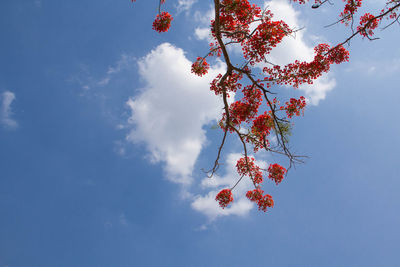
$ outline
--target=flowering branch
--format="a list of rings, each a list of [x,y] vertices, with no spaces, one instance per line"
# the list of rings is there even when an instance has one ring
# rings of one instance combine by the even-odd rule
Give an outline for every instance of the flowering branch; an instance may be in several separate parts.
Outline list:
[[[277,185],[282,181],[291,167],[297,163],[302,163],[304,156],[297,156],[290,151],[288,138],[292,124],[293,117],[303,115],[306,104],[305,97],[291,98],[282,104],[277,98],[273,89],[278,86],[290,86],[297,88],[304,84],[311,84],[324,73],[328,72],[332,64],[340,64],[349,60],[349,52],[344,48],[344,44],[349,44],[352,38],[360,35],[371,40],[375,30],[384,17],[393,21],[385,28],[399,21],[398,11],[400,7],[400,0],[387,0],[386,5],[377,16],[366,13],[362,15],[355,31],[353,27],[355,23],[354,16],[362,5],[362,0],[344,0],[345,6],[337,21],[351,27],[353,33],[342,42],[332,47],[327,44],[319,44],[314,48],[315,56],[311,62],[301,62],[297,60],[292,63],[282,66],[273,64],[268,61],[268,56],[272,49],[288,36],[294,34],[297,30],[291,29],[284,21],[274,21],[270,10],[263,10],[255,4],[250,4],[248,0],[213,0],[215,17],[211,22],[211,30],[213,41],[210,45],[210,50],[202,57],[198,57],[192,65],[191,71],[195,74],[201,76],[207,73],[210,67],[205,58],[211,56],[222,57],[226,65],[226,70],[224,74],[220,74],[210,83],[210,90],[221,97],[224,105],[222,118],[218,123],[224,133],[213,166],[207,173],[210,178],[217,172],[222,151],[229,133],[237,136],[243,147],[243,157],[238,160],[236,166],[239,177],[235,184],[231,188],[223,189],[217,194],[216,199],[222,208],[228,207],[234,201],[232,191],[247,176],[252,182],[255,188],[246,193],[246,197],[258,205],[259,210],[265,211],[274,205],[273,197],[261,190],[261,186],[264,181],[263,172],[267,172],[269,178]],[[268,168],[261,168],[249,154],[249,145],[253,148],[254,153],[263,150],[274,154],[283,155],[288,161],[288,170],[277,163],[270,164]],[[159,9],[152,28],[160,33],[168,31],[173,17],[167,12],[161,12],[161,7],[165,0],[159,0]],[[230,44],[240,44],[243,52],[243,64],[233,64],[227,49]],[[252,71],[255,65],[263,62],[270,64],[263,68],[261,75],[255,75]],[[315,0],[311,8],[315,9],[326,3],[333,4],[328,0]],[[228,98],[240,91],[242,95],[239,99],[230,104]],[[307,0],[291,0],[303,5]],[[274,131],[276,140],[270,136]],[[252,31],[249,26],[256,26]]]

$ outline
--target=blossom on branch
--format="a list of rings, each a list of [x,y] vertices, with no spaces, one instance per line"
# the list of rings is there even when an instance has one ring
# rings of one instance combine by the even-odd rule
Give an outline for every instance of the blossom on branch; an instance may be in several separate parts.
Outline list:
[[[283,180],[285,173],[286,175],[287,170],[283,167],[278,164],[274,163],[276,164],[271,164],[268,169],[269,176],[268,177],[274,181],[277,185]]]
[[[247,192],[246,195],[246,196],[250,201],[255,202],[258,206],[259,210],[266,212],[267,210],[267,208],[271,208],[274,206],[274,202],[271,195],[267,194],[263,195],[264,191],[258,188],[255,189]]]
[[[169,30],[171,23],[171,22],[173,19],[171,15],[167,12],[163,12],[159,14],[157,14],[156,18],[153,23],[153,29],[157,31],[158,32],[165,32]]]
[[[263,181],[263,176],[259,166],[258,167],[255,163],[255,159],[252,157],[249,157],[245,158],[240,158],[237,162],[236,166],[238,174],[242,176],[247,176],[251,178],[253,180],[254,184],[261,184]]]
[[[207,73],[210,66],[209,65],[204,58],[200,57],[198,57],[196,61],[192,65],[191,72],[199,76],[201,76]]]
[[[220,207],[224,208],[228,206],[234,200],[233,197],[231,190],[232,189],[223,189],[217,194],[216,198],[215,198],[218,203],[220,206]]]

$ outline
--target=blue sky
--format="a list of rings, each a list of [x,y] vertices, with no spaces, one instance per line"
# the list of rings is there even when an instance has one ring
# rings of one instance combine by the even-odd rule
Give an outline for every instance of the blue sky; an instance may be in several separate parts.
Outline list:
[[[400,215],[400,168],[398,150],[400,146],[400,127],[397,110],[400,93],[398,89],[398,74],[400,70],[400,35],[397,25],[377,33],[381,40],[371,42],[357,38],[349,46],[351,61],[333,68],[330,74],[317,81],[315,85],[295,91],[288,88],[275,88],[283,95],[305,95],[310,103],[303,118],[296,119],[291,142],[294,151],[309,156],[307,163],[297,166],[279,186],[267,182],[264,189],[274,197],[276,207],[263,214],[241,196],[249,184],[245,183],[236,191],[234,206],[222,211],[213,200],[216,192],[234,182],[233,162],[242,153],[235,137],[230,138],[224,150],[223,165],[214,180],[207,180],[202,170],[212,166],[222,132],[213,128],[222,103],[207,89],[209,81],[225,68],[221,62],[212,61],[210,75],[198,79],[190,74],[190,62],[207,50],[207,28],[211,1],[167,1],[165,8],[175,17],[169,33],[159,34],[150,29],[157,7],[156,1],[97,1],[3,0],[0,6],[0,267],[45,266],[384,266],[398,266],[398,254]],[[335,42],[343,40],[350,32],[341,25],[328,28],[322,27],[333,21],[342,3],[315,10],[276,0],[268,4],[278,17],[285,18],[291,26],[306,28],[293,39],[289,39],[270,56],[275,62],[284,63],[294,58],[308,59],[313,46],[319,42]],[[257,158],[263,165],[278,159],[262,152]],[[378,8],[383,1],[365,1],[370,8]],[[230,52],[238,59],[237,47]]]

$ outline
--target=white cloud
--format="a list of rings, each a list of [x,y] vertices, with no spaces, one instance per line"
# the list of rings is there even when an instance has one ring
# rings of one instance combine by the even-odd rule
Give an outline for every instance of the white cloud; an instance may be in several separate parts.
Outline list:
[[[197,11],[194,14],[194,18],[197,23],[199,23],[199,24],[198,28],[197,26],[194,33],[196,38],[200,40],[205,40],[209,42],[213,41],[212,40],[211,35],[210,24],[212,19],[214,19],[214,8],[213,6],[205,13],[204,13]]]
[[[211,38],[211,32],[209,27],[205,28],[207,27],[201,28],[203,27],[199,27],[195,29],[195,35],[197,39],[202,40],[210,40]]]
[[[3,125],[6,128],[11,129],[15,129],[18,125],[18,124],[15,120],[11,118],[12,114],[11,107],[12,102],[15,100],[15,95],[14,93],[9,91],[5,91],[1,96],[1,102],[0,117],[0,121]]]
[[[192,171],[195,163],[206,140],[205,131],[201,128],[220,116],[222,108],[222,101],[209,90],[209,84],[216,75],[223,72],[225,68],[222,64],[212,67],[207,75],[199,77],[191,73],[191,63],[185,56],[184,51],[165,42],[139,61],[139,73],[146,85],[139,94],[127,102],[132,112],[129,121],[133,128],[127,137],[128,141],[144,143],[150,153],[151,159],[155,162],[164,162],[167,178],[172,181],[183,184],[190,184]]]
[[[330,74],[327,74],[315,80],[313,84],[311,85],[308,84],[301,87],[300,90],[304,91],[310,104],[314,105],[318,105],[319,101],[325,99],[327,92],[331,91],[336,85],[336,81],[333,77],[332,79]]]
[[[191,8],[193,4],[197,2],[197,0],[178,0],[177,4],[175,6],[177,10],[178,13],[184,12],[188,12]]]
[[[244,157],[240,154],[236,153],[232,153],[227,156],[225,165],[226,167],[226,174],[223,176],[216,175],[211,178],[204,178],[201,183],[202,187],[207,189],[212,188],[214,189],[203,195],[198,195],[194,197],[194,201],[192,203],[192,208],[204,214],[212,221],[218,217],[232,215],[243,216],[247,215],[254,205],[245,196],[246,191],[254,189],[254,186],[248,177],[244,177],[238,185],[233,189],[234,201],[230,207],[223,209],[219,206],[215,199],[216,195],[221,189],[230,188],[239,180],[239,176],[236,170],[236,163],[239,158]],[[261,161],[257,161],[258,166],[267,166],[266,162]]]

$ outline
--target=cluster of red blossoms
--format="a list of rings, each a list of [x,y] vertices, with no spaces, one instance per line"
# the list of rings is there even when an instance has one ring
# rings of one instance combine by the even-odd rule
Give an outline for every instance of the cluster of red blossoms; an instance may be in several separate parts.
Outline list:
[[[173,19],[171,15],[167,12],[159,12],[159,14],[157,14],[152,26],[152,29],[160,33],[162,32],[166,32],[169,30],[171,23]],[[165,0],[159,0],[159,4],[160,6],[165,3]],[[131,0],[131,2],[136,2],[136,0]]]
[[[267,194],[263,195],[264,193],[264,191],[259,188],[256,188],[256,189],[249,191],[246,193],[246,197],[251,201],[256,203],[258,206],[259,210],[266,212],[267,210],[267,208],[271,208],[274,206],[274,202],[271,195]]]
[[[198,57],[196,61],[192,65],[191,72],[199,76],[201,76],[207,73],[210,66],[209,65],[204,58],[200,57]]]
[[[291,97],[290,102],[286,102],[286,108],[284,108],[282,105],[281,109],[282,109],[286,109],[287,117],[292,119],[293,115],[300,116],[301,111],[303,113],[304,113],[304,109],[306,105],[306,101],[304,97],[302,96],[298,99],[292,98]]]
[[[346,4],[344,9],[340,16],[342,18],[341,22],[346,24],[347,26],[352,20],[352,18],[353,16],[361,6],[362,4],[362,0],[342,0],[347,3]]]
[[[217,194],[216,199],[216,200],[220,206],[220,207],[224,208],[228,206],[234,200],[233,197],[231,189],[223,189]]]
[[[265,55],[269,54],[272,49],[286,36],[292,32],[287,24],[282,21],[271,21],[272,15],[273,14],[269,13],[270,16],[265,19],[256,29],[253,34],[249,39],[245,39],[242,43],[242,47],[243,53],[245,58],[249,60],[249,63],[253,65],[264,60]]]
[[[283,180],[285,173],[286,175],[287,170],[283,167],[278,164],[274,163],[276,164],[271,164],[268,169],[269,176],[268,177],[274,181],[277,185]]]
[[[229,97],[229,93],[235,93],[237,90],[242,88],[242,86],[238,81],[242,79],[243,75],[234,72],[233,71],[231,75],[230,75],[223,81],[220,79],[224,76],[222,74],[218,74],[216,78],[211,82],[210,90],[213,91],[216,95],[220,95],[227,94],[227,97]]]
[[[271,84],[291,85],[296,88],[305,83],[312,84],[314,80],[320,77],[324,73],[328,72],[330,69],[330,65],[334,63],[339,64],[348,61],[349,57],[349,52],[341,45],[332,48],[327,44],[319,44],[314,49],[315,53],[314,60],[310,62],[304,62],[296,61],[287,65],[282,68],[278,65],[273,66],[272,68],[266,67],[262,70],[269,75],[268,79]]]
[[[258,206],[259,210],[266,212],[267,208],[271,208],[274,206],[274,202],[271,195],[267,194],[264,195],[264,191],[259,188],[246,192],[246,196],[250,201],[255,202]],[[220,207],[225,208],[231,203],[234,201],[231,189],[223,189],[217,194],[216,199]]]
[[[167,12],[162,12],[158,14],[157,14],[156,18],[153,23],[153,29],[160,33],[168,31],[170,27],[172,19],[173,19],[171,15]]]
[[[260,169],[260,167],[255,164],[255,159],[252,157],[248,157],[246,158],[241,158],[238,160],[236,165],[237,171],[240,175],[245,176],[243,175],[250,177],[254,183],[255,184],[261,184],[263,181],[263,175]]]
[[[380,20],[380,18],[374,18],[376,17],[369,13],[365,13],[360,19],[360,24],[357,28],[357,32],[358,30],[363,37],[371,36],[374,34],[373,30],[377,28]]]
[[[254,119],[253,120],[253,124],[251,127],[251,134],[247,137],[247,141],[253,144],[254,150],[255,153],[256,152],[260,149],[264,149],[263,148],[267,149],[269,147],[269,143],[268,139],[265,138],[269,136],[269,135],[271,131],[275,126],[274,121],[270,114],[267,112],[265,112]]]
[[[269,207],[273,207],[274,203],[271,195],[267,194],[264,195],[264,191],[260,189],[260,185],[263,181],[263,175],[260,167],[255,164],[255,159],[252,157],[245,157],[239,159],[236,164],[237,172],[242,176],[248,176],[253,182],[256,188],[247,192],[246,196],[250,201],[254,202],[258,205],[259,209],[265,212]],[[278,164],[271,164],[268,169],[269,176],[268,177],[274,181],[278,185],[283,179],[286,173],[286,169]],[[220,206],[224,208],[228,206],[233,200],[231,189],[224,189],[219,192],[216,198]]]
[[[234,102],[230,105],[229,109],[231,124],[230,126],[237,126],[244,122],[248,122],[250,123],[253,118],[257,115],[259,108],[262,103],[262,92],[258,88],[254,88],[251,86],[247,86],[242,89],[243,98]],[[233,131],[233,127],[229,127],[228,130]],[[227,120],[225,119],[226,114],[223,115],[223,120]]]

